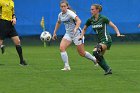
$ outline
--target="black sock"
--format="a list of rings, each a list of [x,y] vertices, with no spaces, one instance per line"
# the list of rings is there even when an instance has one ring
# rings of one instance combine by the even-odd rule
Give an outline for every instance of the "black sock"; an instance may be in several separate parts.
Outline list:
[[[106,71],[110,68],[107,64],[103,56],[102,57],[101,61],[98,62],[98,63],[104,71]]]
[[[22,48],[20,45],[16,45],[16,49],[20,59],[20,62],[23,61]]]

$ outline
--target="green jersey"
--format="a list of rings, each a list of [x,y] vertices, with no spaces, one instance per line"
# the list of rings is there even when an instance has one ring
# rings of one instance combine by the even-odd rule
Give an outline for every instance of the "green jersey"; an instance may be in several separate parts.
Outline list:
[[[108,31],[107,30],[107,26],[109,23],[110,22],[108,18],[102,15],[99,15],[98,20],[95,20],[95,17],[93,16],[89,19],[87,21],[85,25],[88,27],[88,26],[92,25],[93,30],[97,33],[98,41],[98,43],[103,43],[112,42],[111,36],[110,35]]]

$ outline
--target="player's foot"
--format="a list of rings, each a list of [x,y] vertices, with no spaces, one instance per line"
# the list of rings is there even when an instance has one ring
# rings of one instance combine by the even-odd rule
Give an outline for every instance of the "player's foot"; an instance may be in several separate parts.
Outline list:
[[[3,55],[5,51],[5,45],[1,45],[1,51]]]
[[[21,67],[22,66],[26,66],[27,64],[25,61],[25,60],[21,61],[20,62]]]
[[[60,70],[65,71],[70,71],[71,69],[68,65],[66,68],[66,66],[62,69]]]
[[[95,67],[98,67],[100,65],[97,63],[95,63]]]
[[[112,69],[110,67],[105,73],[104,75],[107,75],[112,74]]]

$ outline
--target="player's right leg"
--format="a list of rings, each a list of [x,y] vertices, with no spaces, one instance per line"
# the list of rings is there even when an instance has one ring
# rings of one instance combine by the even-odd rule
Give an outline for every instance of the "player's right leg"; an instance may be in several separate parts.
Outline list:
[[[68,56],[66,50],[69,46],[71,43],[71,39],[67,36],[69,35],[65,35],[62,39],[61,44],[60,42],[60,47],[61,57],[64,63],[64,68],[60,70],[68,71],[66,70],[71,70],[68,59]]]
[[[2,54],[4,54],[5,50],[5,45],[3,45],[3,40],[0,40],[0,46]]]

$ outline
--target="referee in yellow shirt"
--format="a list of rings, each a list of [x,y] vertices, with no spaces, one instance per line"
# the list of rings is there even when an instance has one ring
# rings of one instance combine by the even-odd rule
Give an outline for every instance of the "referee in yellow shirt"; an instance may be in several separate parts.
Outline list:
[[[22,53],[22,48],[21,46],[19,37],[14,26],[16,23],[16,17],[14,11],[14,1],[12,0],[0,0],[0,47],[2,51],[2,55],[3,54],[5,50],[5,46],[3,44],[3,40],[6,38],[11,38],[13,41],[16,47],[16,49],[20,59],[20,64],[24,66],[27,65],[27,64],[24,59]]]

